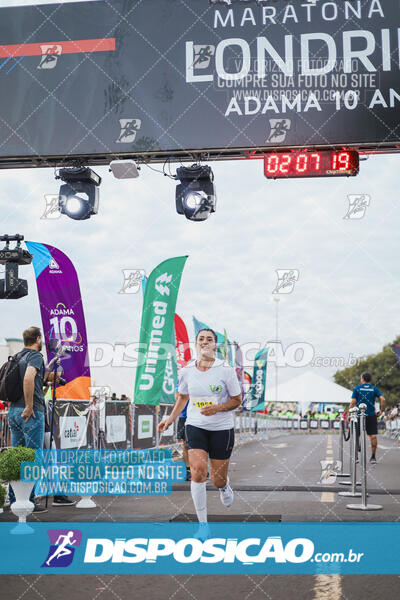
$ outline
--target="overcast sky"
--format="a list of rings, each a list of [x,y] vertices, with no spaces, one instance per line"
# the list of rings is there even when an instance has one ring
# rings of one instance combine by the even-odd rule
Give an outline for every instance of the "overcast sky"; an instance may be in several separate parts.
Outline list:
[[[99,214],[85,222],[76,222],[64,216],[57,220],[41,219],[45,206],[44,194],[58,193],[59,183],[54,180],[53,169],[0,171],[1,232],[24,234],[26,239],[55,245],[69,255],[76,267],[79,275],[90,343],[138,342],[142,303],[141,294],[119,294],[123,282],[122,269],[144,269],[148,274],[156,264],[169,257],[188,254],[177,309],[188,325],[189,335],[193,336],[192,315],[221,331],[226,328],[230,338],[243,344],[254,343],[264,344],[275,337],[275,316],[271,293],[277,282],[275,269],[299,269],[300,275],[292,293],[283,297],[280,306],[279,336],[285,348],[291,343],[306,342],[313,345],[317,357],[345,357],[376,352],[398,334],[399,262],[398,258],[399,204],[398,176],[399,158],[395,156],[376,156],[361,164],[361,174],[356,178],[282,181],[269,181],[264,178],[262,160],[213,163],[218,196],[217,211],[204,223],[192,223],[175,213],[175,182],[143,166],[139,179],[122,182],[115,179],[106,167],[97,169],[102,177]],[[19,273],[29,280],[29,297],[1,303],[1,337],[18,337],[26,326],[41,323],[33,267],[23,267]],[[94,370],[95,382],[132,395],[134,372],[131,368],[102,367]],[[368,194],[372,199],[363,219],[343,219],[348,207],[347,194]],[[280,382],[299,374],[299,368],[280,368]],[[321,375],[330,378],[335,367],[317,369]],[[273,368],[269,370],[269,383],[274,384]]]

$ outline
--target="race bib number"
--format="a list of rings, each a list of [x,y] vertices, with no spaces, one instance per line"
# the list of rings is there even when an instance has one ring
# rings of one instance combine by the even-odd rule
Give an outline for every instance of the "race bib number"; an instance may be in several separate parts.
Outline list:
[[[200,397],[195,397],[191,398],[191,402],[193,407],[200,409],[206,406],[216,405],[217,403],[217,399],[213,397],[209,397],[204,396]]]

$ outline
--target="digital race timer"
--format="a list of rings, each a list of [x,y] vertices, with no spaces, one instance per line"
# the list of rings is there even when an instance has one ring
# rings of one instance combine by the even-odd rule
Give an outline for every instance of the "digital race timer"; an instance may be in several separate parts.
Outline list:
[[[306,150],[302,151],[287,151],[266,153],[264,157],[264,173],[267,178],[275,179],[280,178],[317,177],[334,176],[354,176],[358,174],[359,170],[359,155],[357,151],[331,151],[327,150],[319,151]]]

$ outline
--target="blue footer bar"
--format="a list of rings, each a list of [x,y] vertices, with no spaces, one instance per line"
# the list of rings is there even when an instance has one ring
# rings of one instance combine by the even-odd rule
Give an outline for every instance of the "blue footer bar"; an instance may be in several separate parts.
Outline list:
[[[0,574],[79,574],[83,573],[102,574],[292,574],[400,574],[400,523],[211,523],[207,526],[194,523],[56,523],[0,523]]]

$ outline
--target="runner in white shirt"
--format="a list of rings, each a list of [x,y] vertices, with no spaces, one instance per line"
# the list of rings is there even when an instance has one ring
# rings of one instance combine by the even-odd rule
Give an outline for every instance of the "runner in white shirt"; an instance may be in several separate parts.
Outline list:
[[[217,344],[217,336],[212,329],[203,329],[198,332],[196,339],[198,359],[192,361],[180,371],[178,397],[171,415],[157,426],[160,432],[168,428],[179,415],[188,401],[186,427],[186,434],[191,474],[191,493],[199,522],[207,524],[206,486],[208,459],[210,459],[210,474],[212,482],[219,489],[221,502],[227,507],[231,506],[234,494],[229,484],[228,472],[229,462],[234,443],[234,420],[232,411],[241,405],[241,389],[234,369],[215,357],[215,351]]]

